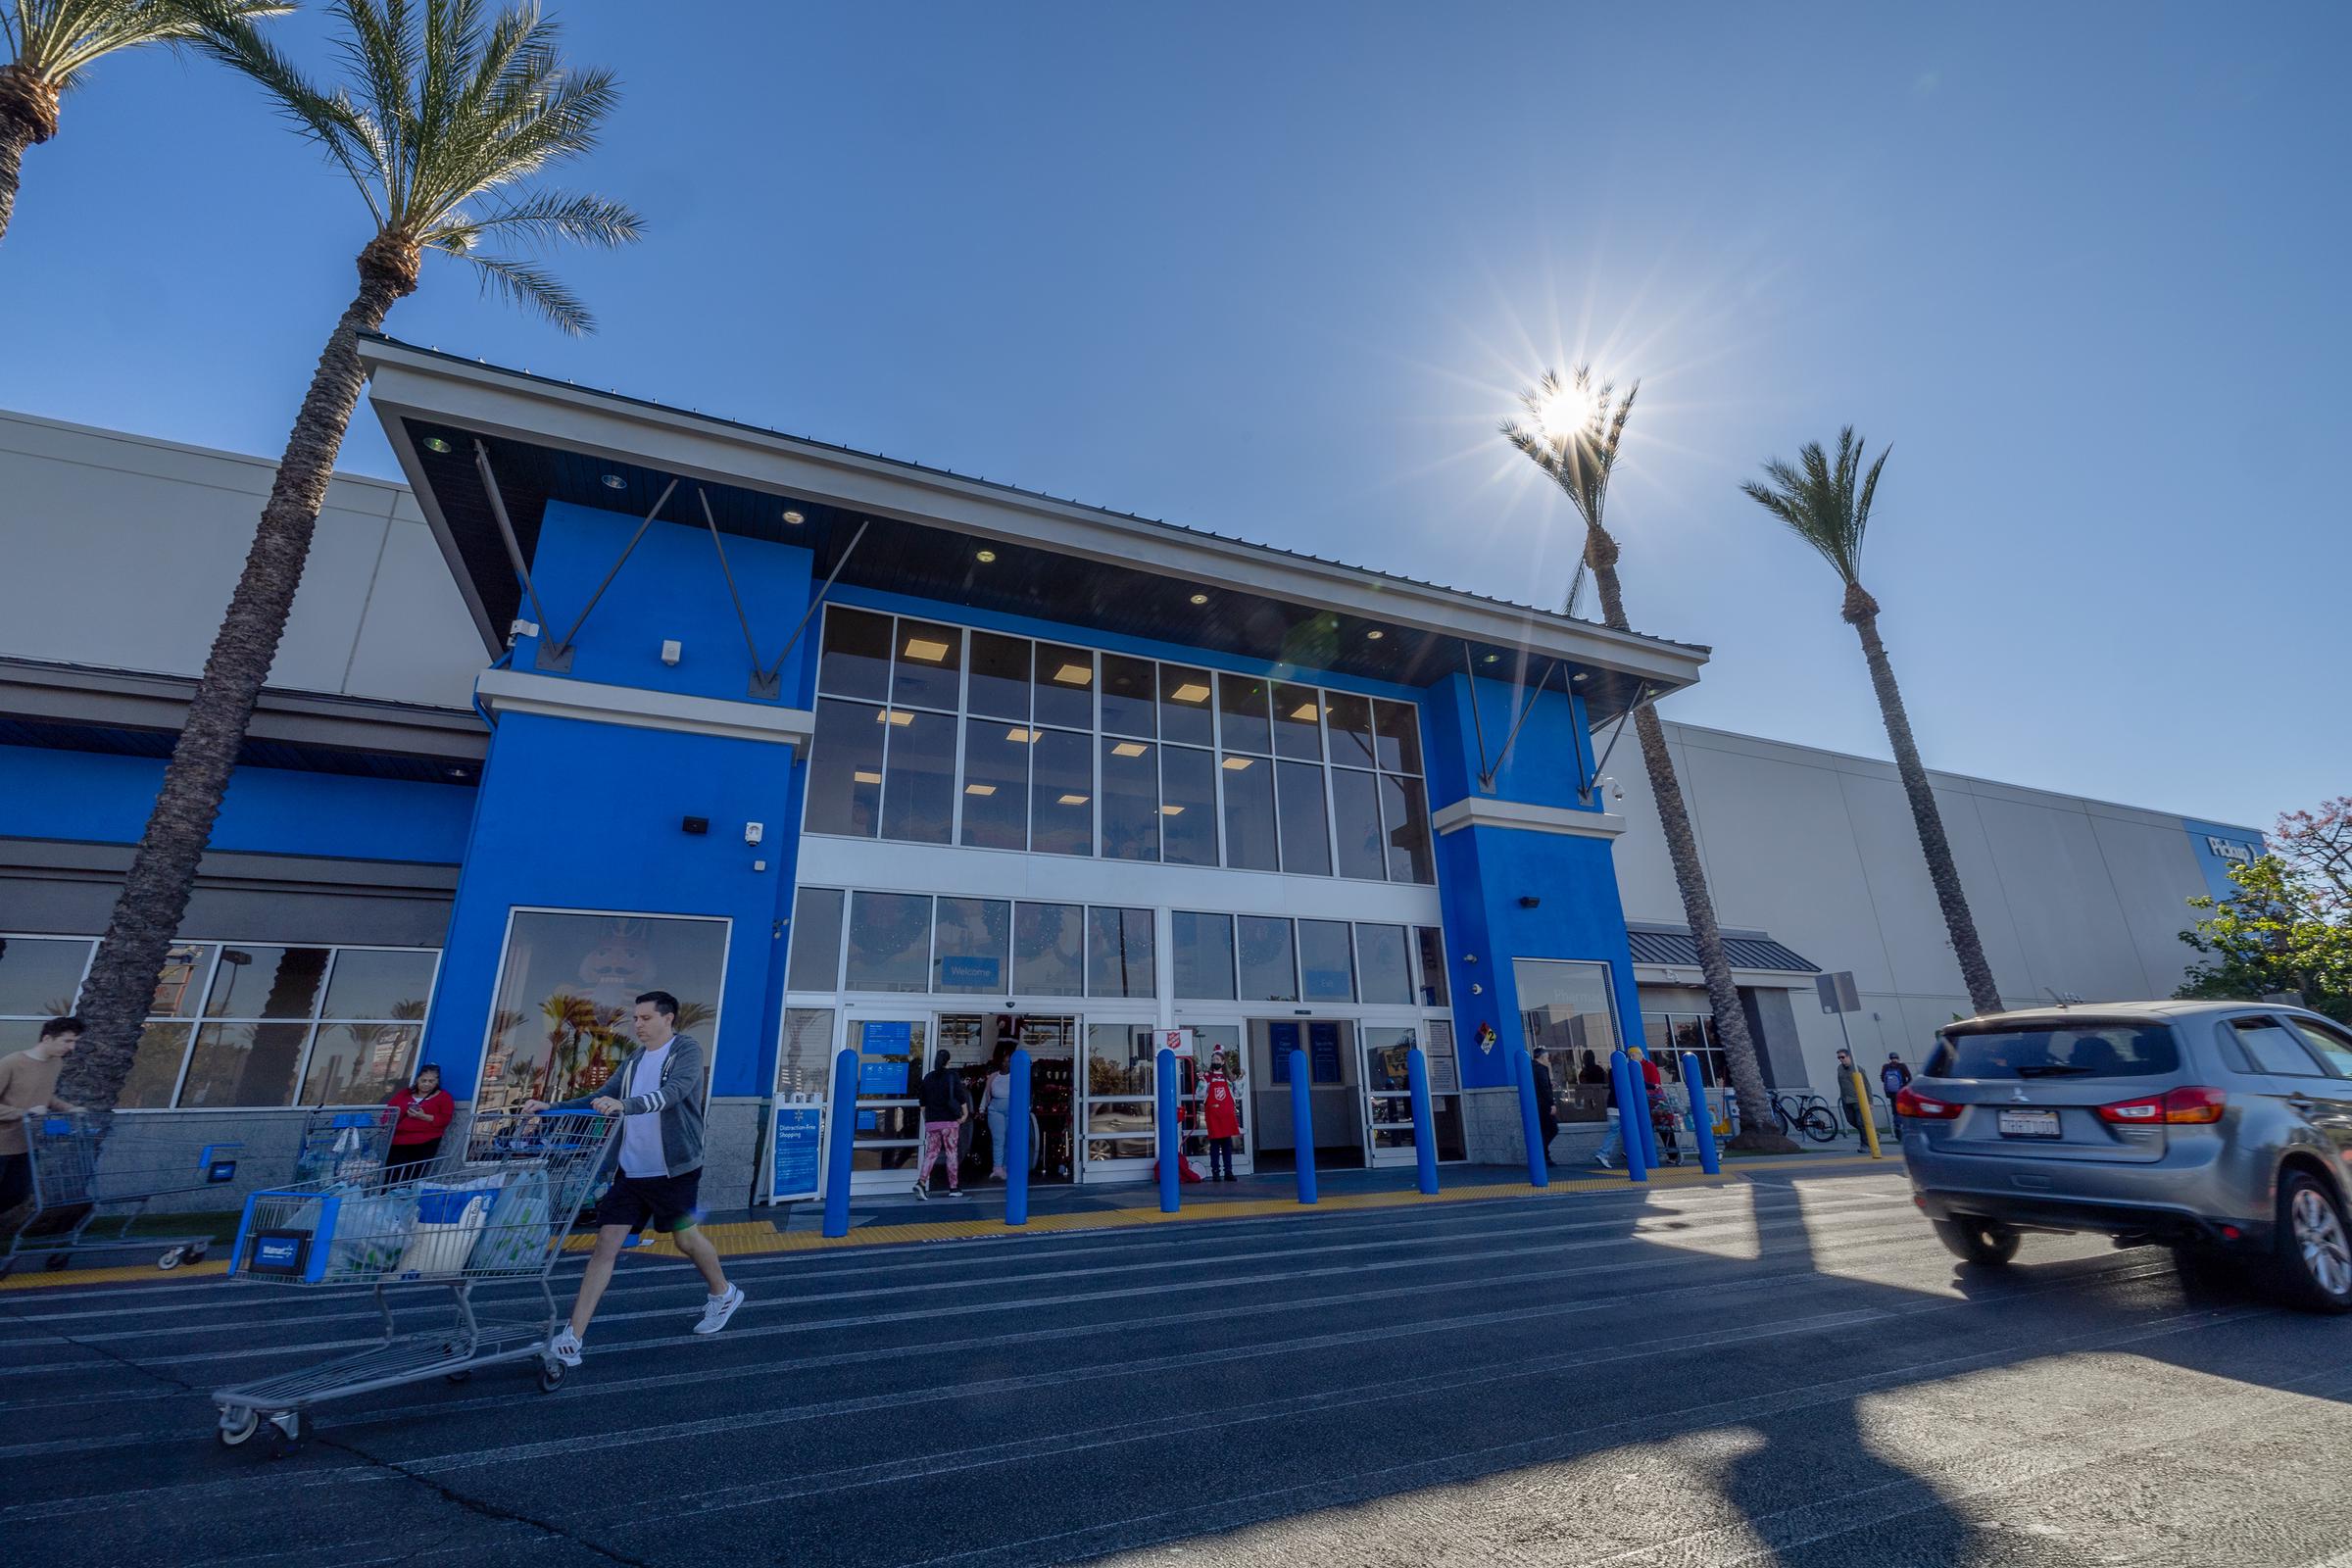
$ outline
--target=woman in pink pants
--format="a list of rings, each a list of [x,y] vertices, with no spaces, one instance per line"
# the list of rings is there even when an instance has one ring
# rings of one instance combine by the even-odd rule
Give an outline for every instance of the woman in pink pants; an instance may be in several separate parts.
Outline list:
[[[934,1069],[921,1080],[920,1092],[923,1119],[922,1161],[913,1190],[919,1200],[929,1198],[929,1177],[935,1162],[945,1160],[950,1198],[961,1198],[959,1129],[971,1111],[961,1076],[951,1067],[951,1053],[943,1049],[937,1053]]]

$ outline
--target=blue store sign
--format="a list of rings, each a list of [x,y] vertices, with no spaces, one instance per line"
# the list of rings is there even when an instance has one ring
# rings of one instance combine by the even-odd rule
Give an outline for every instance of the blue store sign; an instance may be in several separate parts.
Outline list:
[[[770,1182],[770,1200],[779,1200],[815,1198],[820,1180],[823,1121],[821,1106],[778,1106],[773,1113],[774,1120]]]

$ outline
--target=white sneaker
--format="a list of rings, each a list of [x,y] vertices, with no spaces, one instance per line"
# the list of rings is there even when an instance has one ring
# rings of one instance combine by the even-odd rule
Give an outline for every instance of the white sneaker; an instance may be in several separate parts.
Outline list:
[[[724,1328],[734,1313],[745,1301],[745,1293],[738,1287],[730,1285],[725,1296],[708,1298],[701,1318],[693,1331],[697,1335],[714,1334]]]
[[[558,1333],[549,1343],[548,1353],[556,1362],[567,1367],[577,1367],[583,1362],[583,1343],[576,1333],[566,1326]]]
[[[929,1196],[928,1186],[924,1183],[918,1182],[912,1186],[912,1193],[920,1200],[927,1200]]]

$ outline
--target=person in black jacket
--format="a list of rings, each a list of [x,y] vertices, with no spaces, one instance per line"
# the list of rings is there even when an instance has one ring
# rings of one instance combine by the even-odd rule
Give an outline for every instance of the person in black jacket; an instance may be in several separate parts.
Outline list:
[[[1557,1091],[1548,1065],[1548,1053],[1539,1051],[1532,1054],[1532,1073],[1542,1133],[1547,1161],[1549,1156],[1549,1147],[1559,1131]]]
[[[921,1080],[920,1090],[923,1123],[922,1162],[913,1190],[918,1200],[929,1198],[929,1177],[935,1162],[945,1160],[950,1198],[962,1198],[960,1187],[960,1126],[969,1114],[969,1103],[961,1075],[951,1066],[951,1053],[943,1049],[937,1053],[934,1069]]]

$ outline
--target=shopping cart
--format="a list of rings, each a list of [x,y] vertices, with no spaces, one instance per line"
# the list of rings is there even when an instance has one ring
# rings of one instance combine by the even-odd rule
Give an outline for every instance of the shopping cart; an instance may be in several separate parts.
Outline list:
[[[210,1234],[130,1236],[130,1230],[154,1199],[200,1191],[235,1179],[237,1143],[206,1145],[190,1159],[185,1145],[172,1137],[170,1124],[140,1117],[118,1118],[112,1111],[33,1112],[24,1119],[32,1188],[32,1209],[0,1257],[0,1278],[6,1278],[21,1259],[38,1256],[47,1270],[63,1269],[77,1250],[157,1250],[156,1267],[167,1270],[202,1259],[213,1238]],[[89,1234],[102,1218],[111,1222],[119,1213],[121,1224],[93,1238]]]
[[[370,1107],[328,1107],[313,1110],[306,1117],[292,1178],[295,1183],[337,1182],[362,1185],[381,1178],[386,1166],[399,1113],[390,1106]]]
[[[315,1404],[439,1377],[461,1383],[481,1367],[537,1358],[541,1391],[557,1390],[566,1369],[546,1352],[560,1321],[549,1279],[564,1239],[613,1150],[619,1118],[574,1112],[476,1112],[463,1140],[446,1147],[422,1180],[314,1181],[251,1196],[240,1224],[230,1273],[256,1284],[304,1289],[372,1288],[383,1326],[376,1344],[307,1368],[217,1392],[220,1443],[235,1447],[267,1430],[274,1453],[298,1449]],[[439,1325],[403,1332],[395,1318],[390,1290],[410,1283],[448,1287],[452,1315]],[[478,1316],[471,1295],[478,1282],[535,1280],[539,1301],[499,1302],[499,1317]]]

